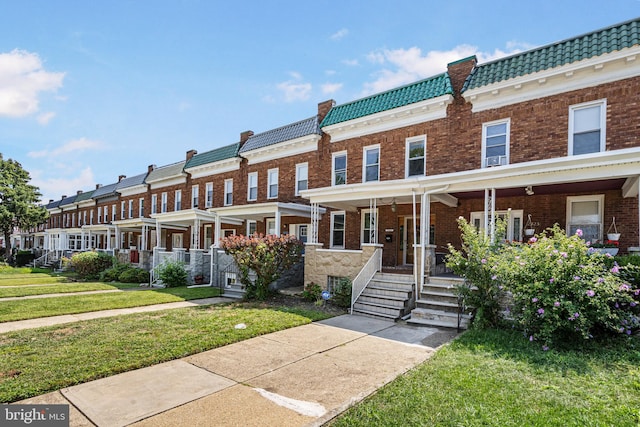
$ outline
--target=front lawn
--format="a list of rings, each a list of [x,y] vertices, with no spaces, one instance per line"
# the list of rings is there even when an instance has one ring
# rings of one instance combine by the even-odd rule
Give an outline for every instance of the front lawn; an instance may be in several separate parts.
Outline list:
[[[104,282],[85,282],[81,283],[68,283],[54,284],[28,285],[4,287],[0,287],[0,298],[30,296],[63,293],[72,293],[88,291],[107,290],[118,290],[118,287],[103,283]]]
[[[442,348],[427,362],[383,388],[361,404],[357,405],[332,422],[331,426],[545,426],[639,426],[640,419],[640,336],[606,345],[588,343],[581,349],[543,351],[515,331],[473,330],[467,332],[449,345]]]
[[[292,307],[255,308],[255,304],[236,304],[167,310],[158,312],[134,314],[79,322],[66,325],[0,334],[0,403],[12,402],[73,385],[179,358],[268,333],[309,323],[313,320],[332,316],[320,309],[313,313],[298,311]],[[246,329],[236,329],[235,325],[245,323]],[[152,294],[152,292],[134,292],[138,294]]]
[[[19,300],[0,301],[0,322],[5,322],[68,314],[74,314],[94,311],[142,306],[219,296],[219,288],[207,287],[196,288],[178,287],[176,288],[156,289],[126,292],[68,296]]]

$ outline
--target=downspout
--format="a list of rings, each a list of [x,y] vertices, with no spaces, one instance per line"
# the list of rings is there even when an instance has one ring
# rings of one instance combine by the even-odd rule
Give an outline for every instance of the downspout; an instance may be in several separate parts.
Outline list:
[[[412,190],[412,203],[413,225],[413,245],[412,245],[414,265],[413,269],[414,271],[414,283],[417,284],[418,282],[418,270],[416,265],[417,257],[417,249],[416,245],[417,237],[417,232],[416,209],[416,195],[415,190]]]

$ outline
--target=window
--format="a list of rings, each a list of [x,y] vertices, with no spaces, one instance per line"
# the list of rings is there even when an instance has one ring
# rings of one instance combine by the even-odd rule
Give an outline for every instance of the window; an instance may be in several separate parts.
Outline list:
[[[72,220],[71,227],[75,227],[76,225],[76,213],[73,213],[72,216]]]
[[[198,185],[194,185],[192,186],[191,199],[191,208],[198,208],[199,204],[199,187]]]
[[[406,141],[406,164],[405,168],[406,172],[406,177],[417,176],[424,176],[426,171],[425,166],[425,150],[426,136],[420,136],[418,137],[408,138]]]
[[[213,183],[206,183],[206,208],[214,207],[213,206]]]
[[[121,219],[125,219],[125,201],[121,201]]]
[[[168,193],[164,192],[162,193],[161,194],[161,213],[166,213],[167,211],[167,194]]]
[[[344,240],[345,236],[345,214],[344,210],[339,212],[331,212],[331,239],[330,246],[333,248],[344,248],[345,244]]]
[[[295,195],[299,195],[301,191],[308,189],[308,163],[302,163],[296,165],[296,182]]]
[[[606,108],[606,101],[602,100],[595,102],[582,104],[570,107],[569,118],[569,140],[568,155],[575,155],[600,152],[605,150]]]
[[[181,190],[176,190],[175,193],[174,207],[174,211],[178,211],[181,210]]]
[[[574,235],[579,228],[583,233],[582,239],[593,242],[602,240],[604,195],[590,195],[588,196],[575,196],[567,197],[567,234]]]
[[[500,218],[504,220],[508,217],[506,236],[499,236],[497,237],[511,241],[522,241],[523,214],[523,210],[504,210],[502,211],[495,211],[495,219]],[[484,211],[471,212],[471,224],[473,224],[477,230],[484,230]]]
[[[208,224],[204,225],[204,249],[208,249],[212,246],[213,242],[213,227],[211,224]]]
[[[268,193],[268,198],[272,199],[278,197],[278,169],[269,169],[268,172],[268,188],[267,195]]]
[[[346,172],[347,164],[347,152],[342,152],[340,153],[334,153],[332,161],[332,185],[343,185],[347,183],[347,176]]]
[[[130,199],[128,202],[128,218],[133,218],[133,199]]]
[[[379,168],[380,150],[379,146],[371,146],[363,148],[363,182],[370,182],[379,180]]]
[[[115,221],[116,219],[116,204],[113,204],[112,207],[111,211],[111,215],[112,219],[110,220]]]
[[[108,206],[105,206],[103,211],[104,215],[104,222],[105,224],[109,222],[108,219]]]
[[[504,120],[502,121],[483,124],[482,145],[482,168],[509,164],[509,144],[510,120]]]
[[[93,225],[94,223],[94,212],[92,209],[90,212],[90,225]]]
[[[157,194],[153,194],[152,196],[151,205],[151,214],[156,214],[157,212]]]
[[[144,198],[140,198],[139,201],[139,216],[140,218],[144,217]]]
[[[376,224],[377,210],[373,211],[369,209],[363,209],[361,217],[361,243],[365,244],[377,242],[377,231]]]
[[[249,201],[253,201],[257,200],[258,182],[258,174],[257,172],[253,172],[248,174],[248,191],[247,200]]]
[[[82,224],[85,225],[87,224],[87,211],[84,211],[83,213],[83,217]]]
[[[246,226],[247,226],[246,234],[247,236],[251,236],[256,233],[257,229],[257,222],[254,220],[247,220]]]
[[[266,219],[266,234],[269,235],[277,235],[276,225],[275,218],[268,218],[270,219]]]
[[[226,179],[224,182],[224,204],[225,206],[229,206],[233,204],[233,179]]]

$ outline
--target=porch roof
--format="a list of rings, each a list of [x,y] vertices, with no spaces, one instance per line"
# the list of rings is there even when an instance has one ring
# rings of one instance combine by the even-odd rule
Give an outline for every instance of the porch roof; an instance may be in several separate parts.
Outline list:
[[[307,218],[311,218],[311,207],[305,204],[293,203],[270,202],[268,203],[262,203],[214,208],[208,210],[221,216],[229,218],[235,218],[245,220],[256,220],[261,221],[269,217],[273,217],[278,213],[282,216],[298,216]],[[325,213],[326,209],[321,209],[320,214]]]
[[[129,219],[114,221],[111,223],[121,229],[141,230],[143,226],[154,227],[155,229],[156,224],[156,220],[149,218],[133,218]]]
[[[406,179],[353,184],[321,188],[302,191],[301,195],[312,202],[341,209],[351,210],[369,205],[369,200],[375,198],[383,203],[377,204],[406,203],[411,202],[413,193],[419,194],[430,193],[433,201],[439,201],[450,206],[457,206],[456,194],[473,192],[488,188],[503,189],[524,187],[577,183],[618,179],[623,180],[622,190],[624,198],[638,196],[638,181],[640,173],[640,146],[635,148],[519,163],[489,168],[478,169],[430,176],[416,177]]]

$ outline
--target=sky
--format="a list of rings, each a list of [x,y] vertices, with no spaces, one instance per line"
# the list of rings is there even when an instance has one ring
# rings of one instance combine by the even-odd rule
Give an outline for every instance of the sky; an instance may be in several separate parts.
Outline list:
[[[194,148],[200,153],[239,141],[241,131],[263,132],[316,115],[318,103],[333,99],[338,105],[445,72],[446,64],[475,54],[480,63],[610,26],[640,16],[640,0],[542,0],[529,2],[486,0],[392,0],[259,0],[229,1],[207,0],[117,0],[101,1],[71,0],[0,0],[0,154],[20,162],[42,194],[42,202],[116,182],[119,175],[133,176],[145,173],[151,163],[160,166],[184,160],[186,152]]]

